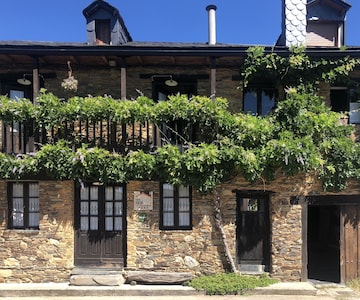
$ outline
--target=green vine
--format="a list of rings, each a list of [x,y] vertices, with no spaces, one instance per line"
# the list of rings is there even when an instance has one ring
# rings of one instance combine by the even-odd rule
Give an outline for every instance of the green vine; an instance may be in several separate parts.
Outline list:
[[[349,178],[360,178],[360,148],[351,137],[353,126],[343,125],[338,121],[343,115],[331,111],[318,94],[318,82],[350,81],[349,74],[360,61],[349,58],[331,60],[309,58],[304,49],[298,48],[291,49],[288,56],[279,56],[274,53],[266,54],[262,47],[249,48],[247,58],[241,71],[244,86],[255,80],[271,80],[279,90],[285,87],[284,95],[278,102],[274,111],[266,117],[254,116],[241,113],[230,113],[226,99],[195,96],[190,98],[185,95],[173,95],[169,100],[157,103],[143,96],[135,100],[119,100],[108,97],[74,97],[65,101],[43,90],[40,94],[35,105],[25,99],[14,101],[4,96],[0,97],[0,118],[7,123],[14,121],[33,122],[47,128],[60,128],[67,122],[90,120],[94,122],[107,121],[126,124],[150,122],[154,124],[168,123],[179,120],[197,125],[204,142],[196,145],[184,140],[187,147],[182,153],[178,146],[168,144],[148,154],[141,150],[131,152],[123,156],[103,149],[84,144],[77,149],[67,141],[61,141],[54,144],[43,145],[36,154],[15,156],[0,153],[0,177],[6,179],[17,179],[39,176],[62,180],[93,180],[103,182],[124,182],[135,179],[144,180],[154,179],[167,181],[176,184],[189,184],[203,193],[214,189],[218,184],[235,176],[242,176],[250,182],[274,179],[278,171],[288,175],[311,172],[323,180],[324,189],[331,190],[344,189]]]

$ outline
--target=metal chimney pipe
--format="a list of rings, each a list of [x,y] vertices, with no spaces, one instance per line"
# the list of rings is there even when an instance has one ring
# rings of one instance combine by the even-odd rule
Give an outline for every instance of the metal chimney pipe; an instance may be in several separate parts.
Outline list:
[[[209,35],[209,39],[208,41],[209,45],[215,45],[216,43],[216,23],[215,12],[217,8],[215,5],[209,5],[205,8],[208,12],[208,21]]]

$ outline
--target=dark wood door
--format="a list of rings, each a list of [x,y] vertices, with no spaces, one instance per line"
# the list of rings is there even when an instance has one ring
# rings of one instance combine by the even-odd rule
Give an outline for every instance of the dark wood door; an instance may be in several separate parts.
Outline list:
[[[343,250],[343,258],[345,271],[345,275],[342,279],[346,282],[353,279],[360,277],[360,213],[360,205],[347,205],[342,207],[342,218],[344,226],[344,236],[343,241],[344,245]]]
[[[270,254],[269,207],[268,196],[247,196],[237,195],[237,251],[238,261],[240,265],[264,265],[266,270],[269,268]]]
[[[124,265],[124,247],[125,209],[124,190],[123,186],[102,186],[88,185],[84,187],[76,189],[75,216],[75,265],[94,265],[107,267],[116,266],[120,267]]]

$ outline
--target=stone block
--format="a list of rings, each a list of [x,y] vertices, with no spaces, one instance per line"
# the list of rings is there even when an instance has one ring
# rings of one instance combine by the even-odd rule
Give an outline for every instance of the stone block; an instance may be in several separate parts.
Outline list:
[[[121,274],[103,275],[94,275],[88,274],[90,275],[74,275],[70,276],[70,285],[79,286],[117,286],[121,285],[125,283],[125,279]]]
[[[127,273],[126,280],[128,282],[136,282],[148,284],[181,284],[185,282],[189,281],[193,278],[193,274],[189,272],[164,272],[142,271],[130,271]]]

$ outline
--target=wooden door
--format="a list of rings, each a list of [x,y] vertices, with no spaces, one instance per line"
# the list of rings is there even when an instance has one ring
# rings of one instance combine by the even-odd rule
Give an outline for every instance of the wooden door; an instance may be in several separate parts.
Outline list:
[[[123,186],[104,186],[88,185],[84,187],[76,189],[75,216],[75,265],[92,265],[108,267],[113,266],[122,267],[124,264],[124,247],[125,237],[124,239],[125,209],[124,190]]]
[[[268,196],[245,196],[237,195],[237,249],[238,263],[241,265],[263,265],[268,271],[270,258],[270,236],[269,205]]]
[[[342,207],[342,218],[344,226],[343,249],[343,257],[345,274],[342,277],[343,281],[347,282],[348,281],[360,277],[360,225],[360,205],[347,205]]]

